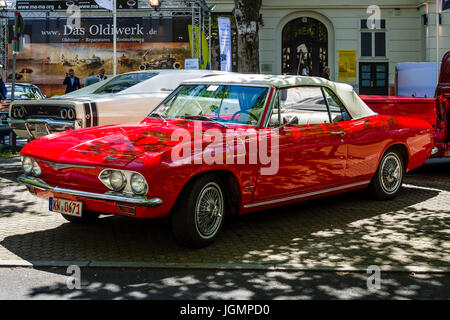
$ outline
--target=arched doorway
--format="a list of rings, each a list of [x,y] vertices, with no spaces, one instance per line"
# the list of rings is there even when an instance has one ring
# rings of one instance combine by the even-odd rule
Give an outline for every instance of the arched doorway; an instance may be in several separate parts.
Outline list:
[[[318,20],[310,17],[300,17],[288,22],[284,27],[282,31],[282,74],[321,76],[323,72],[324,67],[328,65],[328,32],[326,26]]]

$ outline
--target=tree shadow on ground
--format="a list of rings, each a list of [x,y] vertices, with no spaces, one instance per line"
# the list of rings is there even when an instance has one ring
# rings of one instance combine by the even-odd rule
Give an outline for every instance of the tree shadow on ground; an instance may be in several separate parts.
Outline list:
[[[415,207],[439,195],[437,191],[406,186],[395,201],[381,202],[369,200],[364,192],[355,192],[307,202],[243,216],[227,224],[215,243],[208,247],[198,250],[187,249],[177,245],[173,239],[169,225],[155,220],[139,220],[115,216],[105,216],[93,225],[82,225],[63,223],[55,228],[7,236],[0,244],[15,255],[27,261],[43,260],[108,261],[132,261],[162,263],[200,263],[278,264],[306,264],[328,266],[350,265],[355,266],[376,264],[397,266],[410,265],[428,265],[437,266],[448,265],[448,236],[445,232],[450,222],[447,211],[434,210]]]
[[[299,264],[330,267],[348,266],[365,267],[370,265],[387,266],[415,266],[448,267],[450,263],[449,231],[450,222],[447,188],[441,181],[450,181],[450,170],[438,172],[425,168],[413,172],[406,180],[406,185],[395,200],[383,202],[370,200],[365,191],[357,191],[256,213],[240,217],[227,224],[215,243],[205,249],[195,250],[179,247],[173,239],[169,226],[160,220],[139,220],[115,216],[105,216],[93,225],[79,225],[61,222],[58,227],[12,235],[4,238],[0,245],[15,255],[27,261],[105,261],[158,263],[162,266],[191,263],[283,265]],[[149,285],[142,297],[155,299],[164,290],[174,298],[186,297],[191,281],[209,292],[199,298],[214,298],[214,289],[232,299],[237,284],[226,277],[218,278],[208,273],[202,277],[192,273],[186,284],[183,277],[172,280],[179,284],[168,286],[163,279]],[[342,284],[331,278],[305,275],[304,292],[308,293],[309,286],[319,285],[318,280],[327,279],[331,284],[320,284],[323,290],[319,292],[329,298],[338,298],[343,289]],[[406,298],[427,284],[432,290],[441,288],[443,280],[421,280],[412,283],[409,292],[398,289],[406,284],[392,280],[392,289],[399,298]],[[273,275],[281,288],[265,293],[268,298],[288,297],[299,290],[294,284],[289,282],[289,275]],[[116,284],[106,278],[93,290],[99,294],[104,293],[117,298],[133,298],[132,290],[115,294],[108,286]],[[251,288],[265,290],[267,283],[275,283],[264,275],[255,278]],[[361,293],[360,297],[375,298],[384,296]],[[83,291],[75,294],[76,298],[86,298]],[[65,288],[40,288],[57,292]],[[249,292],[249,298],[256,297]]]
[[[184,270],[126,269],[103,269],[81,268],[81,288],[77,290],[69,290],[67,286],[67,278],[72,273],[66,273],[66,269],[56,269],[40,268],[38,272],[50,272],[61,276],[59,281],[31,288],[27,293],[28,298],[33,299],[71,299],[141,299],[164,300],[182,299],[191,300],[231,300],[238,299],[249,300],[253,299],[264,300],[343,299],[448,299],[448,287],[450,280],[450,274],[434,274],[382,273],[379,289],[368,288],[367,283],[368,275],[364,273],[320,272],[281,272],[275,271],[265,272],[243,271]]]
[[[18,153],[17,155],[10,157],[0,157],[0,177],[8,180],[12,182],[16,182],[18,177],[23,173],[22,166],[21,168],[20,157]]]
[[[17,179],[23,172],[20,161],[19,155],[6,158],[0,158],[0,218],[11,217],[15,215],[24,213],[25,212],[30,214],[41,215],[43,214],[41,209],[43,200],[37,198],[28,193],[27,188],[17,182]]]

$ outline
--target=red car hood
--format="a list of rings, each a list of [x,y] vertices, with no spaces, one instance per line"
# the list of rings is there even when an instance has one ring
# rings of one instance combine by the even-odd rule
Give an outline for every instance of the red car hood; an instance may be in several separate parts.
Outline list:
[[[171,140],[171,134],[175,128],[145,124],[137,124],[127,125],[121,125],[107,126],[75,130],[42,137],[32,141],[23,148],[21,152],[23,155],[27,155],[46,160],[63,163],[92,164],[104,165],[110,167],[122,168],[130,162],[143,155],[149,153],[160,153],[167,149],[171,149],[177,142]]]
[[[139,124],[126,124],[80,129],[45,136],[32,141],[21,150],[22,154],[54,162],[74,164],[84,164],[97,165],[118,168],[122,168],[132,161],[143,155],[160,154],[165,151],[171,150],[180,141],[172,139],[172,133],[181,127],[191,131],[193,122],[181,121],[170,121],[167,125],[162,123],[159,119],[147,119]],[[213,127],[221,127],[212,123],[203,125],[203,130]]]

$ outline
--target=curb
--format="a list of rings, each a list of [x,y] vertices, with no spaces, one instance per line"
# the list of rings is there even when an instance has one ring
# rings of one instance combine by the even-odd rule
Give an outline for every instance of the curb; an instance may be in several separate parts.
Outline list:
[[[227,264],[205,263],[162,263],[140,262],[106,261],[43,261],[39,260],[35,261],[15,260],[0,260],[0,267],[67,267],[71,265],[76,265],[81,267],[98,268],[138,268],[161,269],[190,269],[201,270],[248,271],[311,271],[334,272],[362,272],[367,273],[369,266],[361,266],[339,265],[332,266],[318,265],[290,264]],[[381,272],[430,273],[450,273],[450,267],[405,266],[379,266]]]

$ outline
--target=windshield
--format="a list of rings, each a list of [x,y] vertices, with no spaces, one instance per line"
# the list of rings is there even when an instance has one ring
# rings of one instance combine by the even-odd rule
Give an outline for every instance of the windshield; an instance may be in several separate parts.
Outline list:
[[[93,93],[96,94],[117,93],[129,88],[141,82],[149,79],[157,75],[157,73],[143,72],[133,73],[119,75],[115,77],[94,91]]]
[[[250,125],[257,125],[262,115],[269,88],[264,87],[236,86],[232,85],[188,85],[179,87],[177,91],[156,108],[148,117],[160,116],[167,118],[189,118],[203,120],[212,120],[226,123],[230,123]]]
[[[33,99],[44,99],[44,97],[38,88],[37,88],[33,86],[24,86],[16,85],[14,89],[15,89],[14,95],[15,99],[20,99],[24,100]],[[6,98],[10,100],[11,98],[11,85],[6,85],[7,91],[7,96]]]

